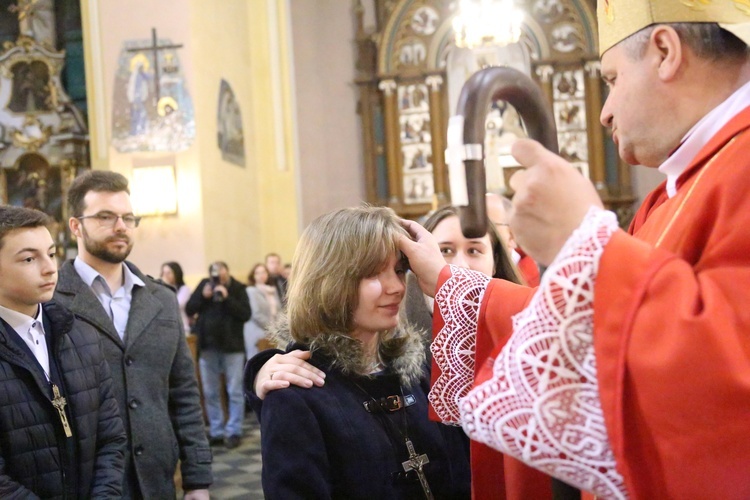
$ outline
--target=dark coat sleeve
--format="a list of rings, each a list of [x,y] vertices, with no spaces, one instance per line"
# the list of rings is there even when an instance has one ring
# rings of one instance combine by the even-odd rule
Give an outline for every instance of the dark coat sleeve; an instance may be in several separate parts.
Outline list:
[[[250,320],[252,313],[248,296],[245,287],[235,280],[233,280],[228,290],[228,294],[225,300],[225,307],[229,314],[238,320],[244,323]]]
[[[118,404],[113,392],[113,385],[109,365],[102,351],[99,366],[100,381],[99,392],[99,419],[97,427],[97,449],[91,494],[91,498],[116,498],[122,496],[124,473],[124,458],[127,441],[123,424],[119,413]]]
[[[203,295],[203,289],[209,280],[203,279],[195,289],[191,295],[185,307],[186,315],[191,316],[199,313],[209,304],[211,299],[206,299]]]
[[[263,401],[257,396],[254,390],[254,383],[260,369],[276,354],[283,354],[284,351],[276,349],[268,349],[259,352],[246,363],[243,380],[244,396],[251,409],[255,412],[260,423],[262,416],[261,410]]]
[[[7,473],[7,467],[5,459],[4,460],[2,450],[0,447],[0,498],[7,499],[19,499],[27,500],[38,499],[38,496],[28,489],[12,479]]]
[[[265,497],[270,500],[279,499],[331,499],[332,489],[330,481],[330,467],[320,424],[302,394],[306,389],[293,387],[268,393],[262,408],[261,445],[263,467],[262,472],[262,481]]]
[[[176,438],[179,444],[183,490],[203,489],[208,487],[213,481],[211,468],[212,454],[206,438],[202,412],[199,402],[200,398],[195,371],[195,367],[185,338],[183,334],[177,339],[178,345],[170,371],[169,392],[169,412]]]

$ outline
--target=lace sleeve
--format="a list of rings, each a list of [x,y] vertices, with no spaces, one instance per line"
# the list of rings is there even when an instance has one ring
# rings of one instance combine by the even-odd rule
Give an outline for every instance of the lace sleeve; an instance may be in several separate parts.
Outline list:
[[[615,470],[615,460],[608,438],[599,396],[593,340],[593,305],[595,281],[604,247],[618,227],[615,214],[593,207],[545,273],[540,286],[527,308],[513,317],[513,335],[493,364],[493,377],[471,391],[461,403],[461,417],[464,428],[471,438],[512,456],[554,477],[605,498],[626,498],[627,494],[622,476]]]
[[[440,288],[435,297],[435,304],[444,322],[444,326],[435,337],[431,345],[433,359],[440,372],[429,394],[429,400],[436,413],[444,423],[460,425],[459,401],[467,395],[473,384],[477,325],[479,311],[484,292],[490,279],[483,274],[454,266],[450,266],[451,275]]]

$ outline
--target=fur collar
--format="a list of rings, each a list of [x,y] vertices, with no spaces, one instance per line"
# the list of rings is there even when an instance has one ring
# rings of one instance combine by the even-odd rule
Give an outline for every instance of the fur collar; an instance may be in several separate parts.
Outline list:
[[[381,358],[389,370],[398,375],[402,384],[406,386],[418,383],[424,374],[425,352],[424,337],[418,330],[408,325],[398,327],[386,337],[381,337],[379,349]],[[359,376],[368,377],[368,367],[364,361],[360,342],[344,333],[332,332],[315,335],[307,335],[305,340],[299,347],[307,348],[314,353],[321,353],[325,365],[347,376]],[[268,334],[271,340],[282,349],[294,343],[286,314],[281,314],[279,319],[270,327]]]

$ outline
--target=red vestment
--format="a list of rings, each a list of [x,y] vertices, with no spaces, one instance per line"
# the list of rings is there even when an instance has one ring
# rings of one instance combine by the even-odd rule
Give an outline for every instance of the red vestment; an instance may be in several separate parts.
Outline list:
[[[700,152],[678,180],[676,196],[668,198],[664,184],[647,197],[627,233],[615,232],[605,249],[599,263],[594,299],[594,337],[599,393],[609,440],[629,494],[635,498],[750,498],[750,306],[750,132],[750,107],[727,123]],[[475,386],[491,377],[493,362],[512,332],[511,316],[524,308],[534,291],[494,279],[485,289],[478,315],[475,357]],[[524,466],[509,468],[510,459],[488,449],[473,457],[473,467],[479,459],[487,470],[494,453],[494,468],[504,471],[504,478],[495,485],[475,476],[475,498],[525,498],[516,492],[533,487],[536,480]],[[439,332],[444,322],[436,306],[434,332]],[[437,289],[452,275],[446,266],[441,274]],[[433,366],[433,379],[441,373]]]
[[[522,277],[528,286],[533,287],[539,286],[540,282],[540,272],[537,263],[530,257],[519,250],[515,250],[522,256],[518,262],[517,266],[521,272]]]

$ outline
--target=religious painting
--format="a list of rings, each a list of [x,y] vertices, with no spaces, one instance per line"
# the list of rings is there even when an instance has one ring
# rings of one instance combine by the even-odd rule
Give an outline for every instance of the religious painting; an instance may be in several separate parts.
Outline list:
[[[53,98],[50,83],[50,68],[44,61],[21,61],[12,65],[11,69],[12,79],[11,97],[8,106],[9,110],[16,113],[32,113],[49,111],[53,109]]]
[[[57,221],[62,220],[62,198],[61,177],[59,168],[52,168],[44,157],[35,153],[28,153],[19,159],[17,168],[5,170],[7,186],[8,204],[10,205],[36,209],[44,212]]]
[[[55,7],[53,0],[17,0],[17,2],[9,6],[7,10],[17,15],[19,23],[19,30],[21,35],[33,39],[41,45],[53,50],[56,48],[56,30]]]
[[[569,53],[581,48],[583,45],[582,37],[573,23],[562,23],[553,28],[551,33],[552,43],[552,47],[559,52],[564,53]]]
[[[574,132],[563,132],[558,134],[559,150],[561,156],[575,165],[588,162],[588,149],[585,135],[585,131],[578,131]]]
[[[398,87],[398,96],[399,118],[404,200],[405,204],[431,203],[434,190],[433,165],[432,158],[432,139],[430,129],[430,117],[427,85],[421,83],[402,85]]]
[[[404,200],[405,204],[431,203],[433,198],[434,190],[434,182],[432,172],[419,174],[404,174],[403,178]]]
[[[409,38],[402,43],[399,52],[399,60],[402,66],[420,66],[426,61],[427,49],[423,42],[416,38]]]
[[[515,139],[528,137],[518,111],[511,105],[504,101],[497,100],[491,104],[485,119],[485,160],[487,191],[503,193],[509,193],[507,180],[509,172],[513,171],[518,164],[510,153],[511,147]]]
[[[404,146],[402,149],[404,169],[405,173],[411,173],[425,171],[432,171],[432,152],[430,144],[416,144],[414,145]]]
[[[440,17],[437,11],[433,8],[429,6],[422,6],[417,9],[414,14],[411,21],[411,27],[413,31],[419,35],[429,36],[433,34],[436,30],[440,21]]]
[[[564,8],[560,0],[536,0],[533,5],[532,10],[534,17],[540,20],[542,23],[549,24],[555,21],[561,17],[564,11]]]
[[[557,130],[560,155],[571,163],[583,173],[588,176],[589,165],[588,140],[584,78],[583,69],[578,69],[561,71],[553,75],[553,107],[555,122]]]
[[[112,144],[119,153],[146,151],[167,151],[176,152],[186,150],[192,143],[195,137],[194,109],[177,51],[182,45],[173,44],[170,39],[158,38],[154,29],[151,40],[135,40],[125,41],[120,52],[114,87]]]
[[[217,120],[218,140],[218,146],[221,151],[222,159],[233,164],[244,167],[245,165],[244,135],[241,112],[233,91],[230,85],[226,81],[222,79],[220,84],[218,108]]]

